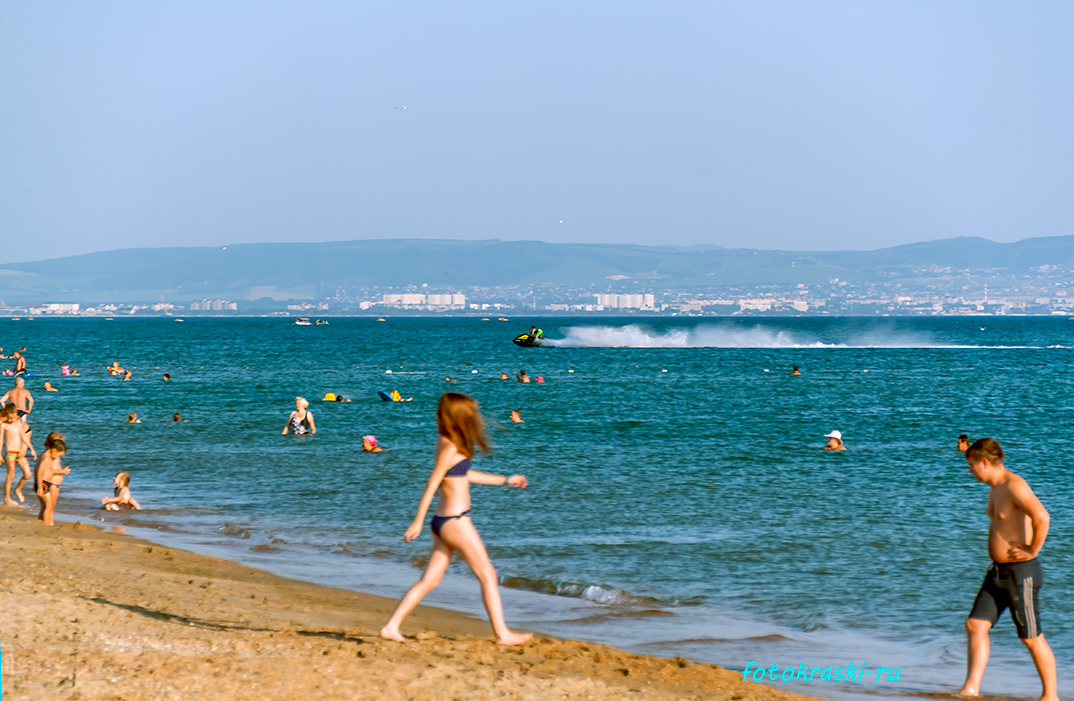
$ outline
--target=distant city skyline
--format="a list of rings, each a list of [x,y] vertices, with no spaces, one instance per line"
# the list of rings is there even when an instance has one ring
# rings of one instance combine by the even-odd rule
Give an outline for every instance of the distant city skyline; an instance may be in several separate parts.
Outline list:
[[[118,0],[69,4],[0,1],[0,223],[2,264],[137,247],[405,238],[694,245],[817,251],[864,250],[962,235],[1002,242],[1074,233],[1074,70],[1074,4],[1052,0],[1034,3],[885,1],[623,3],[619,2],[427,5],[253,0],[226,3]]]

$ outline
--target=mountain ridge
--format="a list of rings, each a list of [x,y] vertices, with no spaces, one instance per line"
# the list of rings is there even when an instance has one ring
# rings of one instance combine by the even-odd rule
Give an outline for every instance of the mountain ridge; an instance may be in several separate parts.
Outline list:
[[[403,288],[426,285],[430,289],[463,289],[542,285],[606,288],[614,284],[640,284],[658,289],[817,283],[836,277],[853,282],[881,282],[918,276],[926,269],[1027,272],[1045,265],[1074,269],[1074,236],[1030,238],[1007,244],[974,237],[935,240],[866,251],[800,251],[733,249],[704,245],[687,247],[622,244],[567,244],[536,241],[409,239],[382,239],[308,243],[229,244],[225,246],[122,249],[0,266],[0,296],[7,301],[152,301],[163,295],[177,302],[212,296],[243,300],[259,298],[258,294],[276,299],[320,299],[331,295],[339,288]]]

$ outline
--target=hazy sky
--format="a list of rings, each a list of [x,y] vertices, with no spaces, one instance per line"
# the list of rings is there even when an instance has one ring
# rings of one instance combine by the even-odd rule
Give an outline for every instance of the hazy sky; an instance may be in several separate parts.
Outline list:
[[[971,1],[603,2],[222,2],[0,1],[0,262],[11,262],[126,247],[396,237],[525,239],[803,249],[871,248],[964,234],[1001,241],[1074,233],[1074,6],[1069,0]]]

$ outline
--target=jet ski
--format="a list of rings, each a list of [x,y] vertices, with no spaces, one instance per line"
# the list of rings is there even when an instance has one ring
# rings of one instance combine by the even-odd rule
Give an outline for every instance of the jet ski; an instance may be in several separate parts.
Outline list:
[[[524,333],[514,338],[513,341],[517,346],[524,347],[539,347],[543,345],[543,339],[537,337],[533,337],[528,333]]]

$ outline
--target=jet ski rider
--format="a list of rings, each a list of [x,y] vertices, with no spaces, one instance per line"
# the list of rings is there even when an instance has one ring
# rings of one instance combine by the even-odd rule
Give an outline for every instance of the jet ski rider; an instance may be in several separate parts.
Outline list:
[[[530,336],[530,340],[535,342],[542,340],[543,336],[543,330],[535,326],[531,326]]]

